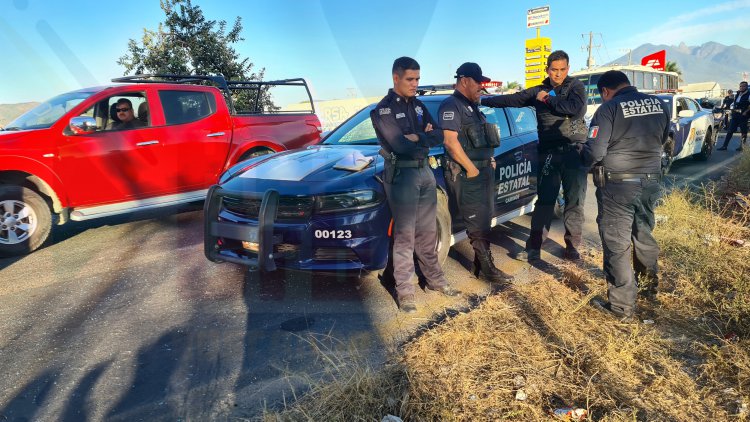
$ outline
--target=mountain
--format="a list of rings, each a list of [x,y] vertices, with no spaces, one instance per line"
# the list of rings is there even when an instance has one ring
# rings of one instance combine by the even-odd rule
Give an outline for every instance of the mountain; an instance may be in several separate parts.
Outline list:
[[[0,104],[0,127],[4,126],[22,114],[39,104],[38,102],[26,102],[28,103],[6,104]]]
[[[677,46],[645,44],[640,46],[631,52],[632,64],[639,64],[642,57],[660,50],[666,50],[666,60],[676,63],[682,74],[683,83],[692,83],[714,81],[718,82],[722,89],[729,89],[736,90],[739,83],[742,79],[742,72],[750,72],[750,50],[736,45],[727,46],[716,42],[707,42],[700,46],[688,46],[683,43]],[[628,55],[616,59],[608,64],[628,64]]]

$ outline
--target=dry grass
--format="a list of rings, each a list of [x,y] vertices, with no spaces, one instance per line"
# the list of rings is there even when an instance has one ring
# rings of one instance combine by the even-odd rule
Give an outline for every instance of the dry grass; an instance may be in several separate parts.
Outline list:
[[[265,420],[356,421],[380,421],[385,414],[397,414],[407,421],[550,420],[549,412],[564,406],[587,408],[590,420],[615,421],[653,421],[748,420],[747,407],[750,403],[750,247],[737,246],[736,240],[750,240],[750,153],[746,153],[737,167],[717,190],[707,188],[702,192],[676,191],[667,196],[657,211],[663,218],[654,232],[661,246],[661,282],[675,290],[661,295],[658,303],[639,301],[641,319],[654,320],[653,324],[621,324],[588,307],[590,297],[605,294],[600,255],[588,260],[584,266],[561,266],[557,277],[543,276],[532,284],[518,285],[491,297],[471,312],[454,317],[403,346],[388,364],[376,370],[355,351],[343,356],[324,346],[332,340],[313,339],[310,343],[329,364],[324,383],[317,383],[303,399],[290,405],[284,412],[265,415]],[[527,398],[517,400],[519,389]]]

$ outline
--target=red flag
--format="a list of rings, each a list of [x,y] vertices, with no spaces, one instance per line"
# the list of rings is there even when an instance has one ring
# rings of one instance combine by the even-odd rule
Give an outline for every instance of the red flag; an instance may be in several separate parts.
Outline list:
[[[662,50],[643,57],[641,63],[642,65],[654,68],[654,69],[664,71],[666,63],[666,50]]]

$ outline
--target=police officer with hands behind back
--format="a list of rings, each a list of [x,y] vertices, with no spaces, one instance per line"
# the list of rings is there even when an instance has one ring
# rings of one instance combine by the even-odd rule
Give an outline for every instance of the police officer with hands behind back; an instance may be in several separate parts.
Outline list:
[[[428,284],[427,288],[438,291],[451,297],[460,293],[449,285],[440,266],[435,248],[437,236],[436,217],[437,196],[436,183],[433,172],[428,163],[429,148],[443,143],[442,129],[437,128],[425,105],[415,97],[420,75],[420,66],[413,58],[402,57],[395,60],[392,67],[393,87],[371,112],[371,120],[381,147],[380,153],[385,159],[384,187],[393,218],[393,270],[399,307],[404,312],[416,312],[415,287],[411,280],[415,270],[413,257],[415,253],[421,270]]]
[[[495,96],[481,100],[481,105],[493,107],[516,107],[533,106],[536,112],[539,141],[538,151],[540,168],[538,173],[537,186],[538,197],[532,217],[529,237],[526,243],[526,250],[516,255],[517,259],[530,261],[540,259],[541,247],[545,234],[549,230],[561,184],[565,201],[563,220],[566,232],[564,237],[566,246],[564,257],[570,260],[580,260],[578,249],[581,242],[584,217],[584,206],[587,182],[587,170],[581,166],[579,150],[586,137],[586,127],[584,119],[587,97],[585,88],[579,80],[567,76],[569,69],[569,56],[559,49],[548,56],[546,69],[548,76],[541,85],[529,88],[515,94]]]
[[[450,198],[465,222],[469,239],[475,253],[473,268],[474,275],[478,277],[480,273],[489,282],[510,282],[513,277],[496,268],[491,253],[489,239],[495,202],[494,149],[501,144],[496,126],[487,122],[485,117],[478,107],[478,103],[483,90],[481,83],[491,81],[483,76],[481,68],[475,63],[466,62],[456,70],[456,85],[454,93],[443,101],[438,112],[439,125],[444,130],[444,145],[447,154],[444,159],[445,178]]]
[[[661,194],[661,156],[663,143],[667,140],[670,120],[667,109],[657,97],[641,93],[631,86],[625,74],[619,71],[606,71],[600,78],[597,84],[603,103],[592,118],[587,141],[581,154],[585,167],[594,166],[594,182],[597,187],[598,221],[604,256],[603,267],[608,285],[608,302],[593,299],[592,306],[624,321],[633,321],[638,289],[637,280],[644,282],[644,292],[650,296],[655,294],[658,281],[658,259],[659,247],[651,233],[655,224],[654,207]],[[635,271],[631,265],[631,257]]]

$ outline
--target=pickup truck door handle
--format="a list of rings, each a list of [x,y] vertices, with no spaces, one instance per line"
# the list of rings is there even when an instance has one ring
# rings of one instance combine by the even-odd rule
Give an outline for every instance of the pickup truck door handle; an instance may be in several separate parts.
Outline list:
[[[225,132],[214,132],[216,133],[211,133],[206,136],[208,137],[213,137],[224,136],[225,134]]]
[[[150,145],[159,144],[159,141],[157,140],[152,140],[150,141],[146,141],[137,143],[136,146],[146,146]]]

